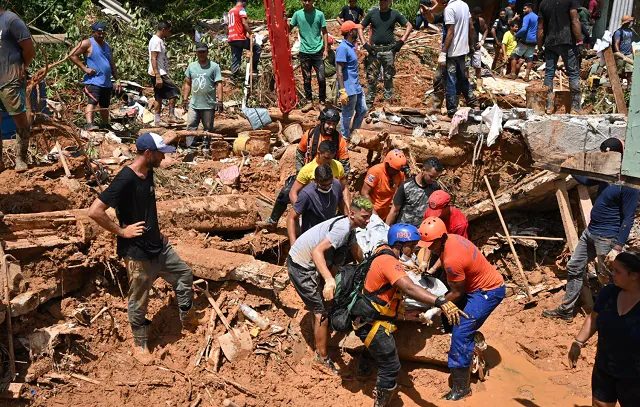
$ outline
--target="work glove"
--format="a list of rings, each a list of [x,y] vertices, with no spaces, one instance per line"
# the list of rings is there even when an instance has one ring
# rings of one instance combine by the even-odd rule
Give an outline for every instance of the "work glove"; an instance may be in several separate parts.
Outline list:
[[[571,345],[568,355],[568,359],[570,368],[575,368],[577,364],[577,361],[581,353],[581,351],[582,345],[574,340]]]
[[[455,326],[460,324],[460,315],[464,316],[465,318],[469,318],[469,316],[457,307],[452,301],[447,301],[440,306],[448,321],[451,326]]]
[[[438,58],[438,65],[443,66],[447,65],[446,64],[446,58],[447,54],[446,53],[441,51]]]
[[[346,89],[342,88],[341,90],[340,88],[339,97],[340,103],[343,105],[347,105],[349,101],[349,97],[347,93]]]
[[[400,51],[400,50],[404,45],[405,44],[403,40],[397,40],[393,49],[394,52],[396,53]]]
[[[614,248],[612,249],[611,249],[605,258],[605,262],[604,260],[605,265],[609,268],[611,268],[611,265],[615,259],[621,252],[618,250]]]
[[[369,43],[365,43],[363,46],[363,47],[369,54],[370,55],[375,56],[376,53],[375,52]]]
[[[323,291],[323,296],[325,301],[331,301],[334,297],[334,293],[336,288],[336,284],[335,279],[331,278],[327,280],[325,280],[325,283]]]

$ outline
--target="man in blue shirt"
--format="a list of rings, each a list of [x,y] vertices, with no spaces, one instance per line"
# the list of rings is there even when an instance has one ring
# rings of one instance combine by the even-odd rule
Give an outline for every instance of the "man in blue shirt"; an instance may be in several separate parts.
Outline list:
[[[600,266],[613,260],[622,251],[627,240],[632,226],[640,195],[640,190],[633,188],[599,182],[582,177],[574,176],[577,181],[588,186],[598,185],[598,194],[592,210],[590,223],[583,233],[566,267],[568,272],[566,291],[561,305],[557,309],[543,311],[543,316],[568,321],[573,320],[573,312],[582,287],[584,274],[588,263],[597,258],[599,273],[609,273]],[[611,138],[604,141],[600,147],[602,152],[613,151],[623,153],[623,144],[619,139]],[[601,276],[606,280],[610,280],[607,275]]]
[[[358,57],[355,51],[354,46],[358,36],[358,30],[363,26],[352,21],[345,21],[342,25],[341,29],[344,39],[336,50],[337,78],[340,89],[340,102],[343,106],[342,113],[341,134],[348,141],[352,131],[360,127],[367,111],[367,107],[364,96],[363,90],[359,82],[359,70]]]
[[[631,87],[631,82],[634,65],[633,66],[632,43],[633,32],[631,26],[635,18],[627,15],[622,17],[621,23],[621,27],[615,31],[614,36],[613,50],[615,54],[618,73],[621,77],[621,79],[627,79],[629,90]]]
[[[530,73],[532,67],[535,50],[537,42],[537,37],[538,17],[534,12],[534,7],[532,3],[527,3],[523,8],[524,19],[521,27],[514,37],[521,39],[512,55],[512,62],[510,79],[515,79],[518,75],[524,61],[527,65],[524,81],[528,82]]]

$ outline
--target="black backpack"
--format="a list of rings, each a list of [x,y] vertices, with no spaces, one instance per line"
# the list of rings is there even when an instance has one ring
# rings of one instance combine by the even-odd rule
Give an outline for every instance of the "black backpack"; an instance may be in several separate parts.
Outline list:
[[[364,298],[362,293],[364,284],[368,272],[374,259],[383,254],[391,255],[396,257],[394,253],[391,249],[385,248],[368,257],[361,263],[357,265],[349,264],[341,267],[335,278],[336,284],[336,289],[331,309],[329,313],[330,322],[332,329],[338,332],[350,332],[353,328],[352,324],[353,316],[364,316],[360,311],[355,314],[352,311],[357,303],[361,305],[357,308],[369,307],[373,312],[377,313],[367,298],[375,296],[390,289],[390,285],[386,284],[378,290],[372,293],[368,293]],[[368,319],[381,319],[379,318],[366,318],[367,322],[373,322]]]

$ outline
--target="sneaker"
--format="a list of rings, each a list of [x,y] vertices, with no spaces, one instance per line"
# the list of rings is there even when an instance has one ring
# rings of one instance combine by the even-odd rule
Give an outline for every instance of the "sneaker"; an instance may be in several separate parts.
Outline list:
[[[275,230],[277,227],[277,223],[279,223],[270,217],[263,221],[256,222],[256,227],[259,229]]]
[[[571,312],[563,311],[558,308],[556,309],[548,310],[544,310],[542,313],[543,317],[544,317],[552,319],[560,319],[564,321],[570,322],[573,320],[573,316]]]
[[[99,130],[99,126],[94,123],[87,123],[85,127],[85,130],[88,131],[95,131]]]
[[[332,373],[336,375],[340,375],[340,372],[335,364],[332,359],[328,356],[325,358],[321,358],[317,353],[316,355],[315,362],[316,362],[329,369]]]
[[[301,108],[301,112],[306,113],[312,110],[313,108],[313,104],[311,103],[307,103],[306,105]]]

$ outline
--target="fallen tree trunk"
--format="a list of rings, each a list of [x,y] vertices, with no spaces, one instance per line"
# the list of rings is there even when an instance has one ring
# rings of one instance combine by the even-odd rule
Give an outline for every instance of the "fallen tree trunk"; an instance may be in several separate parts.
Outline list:
[[[187,264],[192,268],[194,276],[210,280],[219,281],[231,280],[248,282],[260,288],[272,290],[283,290],[289,282],[288,274],[285,267],[275,265],[255,259],[253,256],[239,253],[235,253],[211,248],[202,248],[184,243],[175,245],[174,249]]]
[[[254,228],[259,216],[257,210],[255,197],[247,195],[219,195],[214,196],[187,198],[175,200],[158,202],[157,205],[160,228],[177,227],[189,230],[193,229],[201,232],[219,232],[249,230]]]
[[[566,177],[566,174],[559,174],[545,170],[528,176],[512,187],[496,196],[496,200],[499,206],[502,211],[510,210],[532,205],[541,201],[550,196],[555,196],[555,181],[562,178]],[[495,213],[495,208],[490,198],[462,211],[470,221]],[[567,184],[567,189],[573,188],[578,182],[572,178]]]

